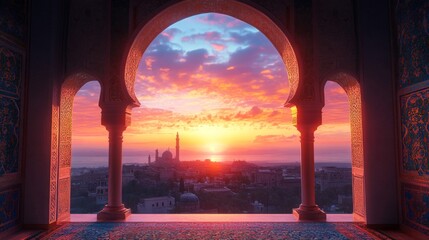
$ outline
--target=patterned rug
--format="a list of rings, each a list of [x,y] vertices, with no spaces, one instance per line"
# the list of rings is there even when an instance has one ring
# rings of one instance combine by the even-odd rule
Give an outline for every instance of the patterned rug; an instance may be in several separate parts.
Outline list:
[[[377,232],[369,230],[359,224],[353,223],[256,223],[252,222],[248,223],[242,222],[208,223],[138,223],[134,222],[124,223],[69,223],[40,238],[45,239],[58,239],[62,240],[69,239],[235,239],[340,239],[390,239],[385,236]]]

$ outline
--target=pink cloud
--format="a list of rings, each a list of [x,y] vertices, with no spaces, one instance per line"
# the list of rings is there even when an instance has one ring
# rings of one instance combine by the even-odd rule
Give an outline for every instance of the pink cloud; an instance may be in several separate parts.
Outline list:
[[[161,35],[165,37],[169,40],[171,41],[177,34],[181,33],[181,30],[180,30],[176,28],[169,28],[167,29],[160,34]]]
[[[223,51],[226,47],[227,46],[219,44],[213,43],[211,45],[213,48],[214,49],[217,51]]]
[[[349,118],[350,113],[349,106],[348,97],[344,90],[337,84],[333,82],[328,81],[325,87],[325,106],[322,111],[323,113],[323,123],[346,123],[350,121],[350,116]]]

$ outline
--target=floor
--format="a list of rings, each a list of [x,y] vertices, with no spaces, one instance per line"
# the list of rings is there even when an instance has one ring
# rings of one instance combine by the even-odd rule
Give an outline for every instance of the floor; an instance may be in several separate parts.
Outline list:
[[[299,222],[290,214],[169,214],[133,214],[126,221],[106,222],[96,222],[96,214],[72,214],[70,222],[65,223],[50,231],[39,231],[25,237],[21,234],[10,239],[128,239],[395,239],[402,240],[413,239],[398,231],[376,231],[366,228],[364,224],[354,221],[351,214],[327,214],[327,222]]]
[[[384,235],[366,228],[362,224],[354,223],[300,222],[195,222],[99,222],[95,223],[86,222],[82,223],[69,223],[39,238],[48,240],[83,239],[167,239],[248,239],[337,239],[341,240],[354,239],[368,240],[379,239],[391,239]]]

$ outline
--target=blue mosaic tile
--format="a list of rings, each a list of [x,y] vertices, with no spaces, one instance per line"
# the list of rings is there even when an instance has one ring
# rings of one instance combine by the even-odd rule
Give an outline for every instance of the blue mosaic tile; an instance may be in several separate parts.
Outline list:
[[[13,226],[17,225],[18,222],[20,197],[20,193],[18,189],[14,190],[0,193],[0,232],[1,232]]]
[[[19,53],[10,48],[6,43],[0,42],[0,94],[5,95],[16,98],[20,97],[21,88],[22,80],[22,72],[23,56]]]
[[[407,225],[425,234],[429,235],[429,188],[427,187],[417,186],[409,184],[403,184],[402,187],[403,216],[404,222]]]
[[[402,171],[410,173],[415,173],[419,176],[428,177],[429,175],[429,106],[429,88],[402,96],[401,97],[400,105],[401,113],[401,124],[402,152],[401,160],[402,166]]]
[[[16,39],[20,40],[24,42],[26,37],[26,26],[27,18],[26,20],[27,11],[27,7],[26,0],[2,0],[0,3],[0,31]]]
[[[0,176],[5,174],[18,172],[19,168],[19,144],[21,105],[22,80],[23,56],[12,48],[5,41],[0,41]]]
[[[429,46],[429,1],[425,0],[399,0],[396,9],[397,36],[398,48],[398,72],[400,81],[399,84],[400,88],[406,87],[429,79]]]
[[[16,99],[0,96],[0,176],[9,173],[14,173],[18,172],[19,168],[19,122],[20,116],[19,107],[19,103]]]

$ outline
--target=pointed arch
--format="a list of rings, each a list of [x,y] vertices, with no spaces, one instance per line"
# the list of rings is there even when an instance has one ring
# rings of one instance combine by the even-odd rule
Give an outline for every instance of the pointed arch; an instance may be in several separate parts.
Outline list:
[[[89,74],[83,73],[77,73],[66,78],[61,87],[59,112],[60,120],[59,118],[58,163],[58,187],[57,222],[66,221],[70,218],[70,214],[71,168],[71,155],[72,121],[73,102],[76,94],[85,84],[91,81],[97,81],[101,87],[101,93],[103,90],[101,81],[96,80],[97,78]]]
[[[362,117],[361,94],[360,84],[355,76],[343,72],[332,74],[323,81],[322,92],[327,81],[332,81],[340,85],[346,93],[348,97],[350,113],[351,137],[352,178],[353,194],[353,215],[356,220],[365,220],[366,218],[365,196],[364,183],[364,157],[363,140]]]
[[[291,102],[299,85],[299,70],[297,57],[291,43],[286,34],[275,22],[262,12],[247,4],[234,0],[185,0],[168,7],[146,22],[138,29],[130,45],[124,64],[124,76],[126,88],[129,94],[136,103],[138,103],[134,90],[134,84],[138,65],[145,51],[154,38],[169,26],[178,21],[191,16],[199,14],[212,12],[224,14],[237,18],[253,26],[259,30],[270,40],[281,56],[286,67],[290,90],[287,102]]]

